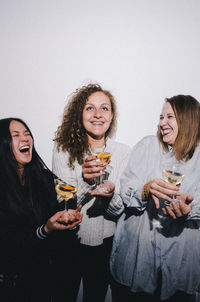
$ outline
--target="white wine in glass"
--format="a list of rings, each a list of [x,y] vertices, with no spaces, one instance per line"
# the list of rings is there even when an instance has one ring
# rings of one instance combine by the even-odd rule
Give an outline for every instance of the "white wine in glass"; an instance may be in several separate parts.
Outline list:
[[[181,184],[183,180],[185,175],[184,175],[182,171],[183,169],[181,164],[177,163],[178,164],[174,163],[176,164],[171,164],[171,166],[169,167],[164,168],[162,171],[162,176],[163,180],[164,180],[169,183],[172,184],[176,185],[180,185]],[[173,201],[178,201],[174,195],[172,197]],[[167,201],[165,201],[166,206],[171,204]]]
[[[165,181],[171,184],[175,184],[176,185],[181,184],[181,182],[182,182],[184,178],[184,174],[182,174],[178,172],[174,172],[170,170],[164,169],[162,171],[162,176]]]
[[[104,172],[108,174],[110,173],[111,167],[109,165],[110,159],[111,161],[112,154],[109,152],[96,152],[95,155],[97,155],[98,159],[97,157],[96,161],[100,161],[104,163],[106,166]],[[96,178],[95,181],[96,186],[100,186],[99,187],[94,189],[95,191],[102,192],[107,192],[105,188],[103,187],[103,183],[105,180],[105,176],[103,175]]]

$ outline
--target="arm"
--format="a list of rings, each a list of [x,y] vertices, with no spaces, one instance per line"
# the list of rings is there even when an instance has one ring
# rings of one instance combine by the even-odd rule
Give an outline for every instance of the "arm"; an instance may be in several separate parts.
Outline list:
[[[52,232],[57,230],[61,231],[70,229],[74,227],[80,223],[82,219],[82,215],[80,213],[80,206],[77,210],[73,210],[69,218],[66,219],[63,215],[65,211],[58,212],[48,219],[46,223],[40,226],[34,225],[27,223],[23,224],[18,220],[11,214],[5,211],[0,210],[0,234],[1,248],[5,251],[24,251],[29,250],[35,248],[39,248],[43,244],[43,240],[49,237]]]
[[[56,145],[54,145],[52,161],[52,169],[53,173],[66,182],[74,186],[78,189],[77,196],[77,205],[80,205],[83,201],[87,199],[88,191],[94,186],[89,182],[91,181],[87,182],[83,177],[82,172],[82,167],[76,163],[76,167],[77,168],[73,169],[68,166],[69,159],[69,155],[68,152],[58,151]]]
[[[122,200],[119,194],[120,188],[120,177],[123,172],[127,166],[130,155],[130,148],[127,146],[119,144],[121,150],[117,152],[120,153],[120,156],[116,156],[113,168],[113,170],[109,178],[109,181],[107,181],[102,185],[106,190],[108,192],[104,193],[103,192],[99,193],[94,191],[89,191],[91,195],[100,195],[106,197],[105,202],[107,202],[106,213],[110,215],[111,216],[118,216],[122,213],[124,209],[124,205]],[[111,161],[111,166],[112,164],[112,159]]]
[[[75,171],[71,169],[68,165],[69,156],[68,152],[58,151],[57,148],[56,143],[54,146],[52,158],[52,169],[53,173],[61,179],[69,184],[74,186],[77,187],[78,185],[77,177],[76,176]]]
[[[117,170],[118,178],[117,182],[116,183],[115,191],[108,205],[108,207],[106,211],[110,216],[117,216],[121,215],[124,210],[124,204],[120,194],[120,178],[123,173],[127,168],[128,163],[130,158],[131,150],[128,146],[128,149],[126,146],[126,149],[122,152],[121,153],[121,157],[119,157],[119,166]]]
[[[148,175],[149,171],[149,155],[148,142],[146,139],[142,139],[141,141],[134,146],[131,152],[128,164],[121,177],[120,182],[120,195],[126,207],[134,207],[139,211],[143,211],[146,207],[148,201],[147,199],[143,200],[141,197],[144,184],[148,182],[152,178]]]

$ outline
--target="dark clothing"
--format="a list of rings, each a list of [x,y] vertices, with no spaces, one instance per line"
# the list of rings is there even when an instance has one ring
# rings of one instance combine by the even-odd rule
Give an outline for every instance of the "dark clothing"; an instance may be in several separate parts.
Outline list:
[[[44,189],[44,186],[37,185],[37,181],[34,181],[31,186],[32,192],[28,192],[26,186],[24,189],[28,199],[33,203],[33,211],[32,215],[18,217],[15,212],[11,211],[7,204],[7,194],[0,192],[0,302],[26,302],[39,301],[43,302],[50,301],[51,277],[50,257],[51,245],[51,235],[46,239],[43,240],[38,237],[36,232],[37,228],[46,223],[49,217],[53,215],[57,210],[57,199],[54,187],[54,181],[50,172],[45,171],[44,177],[47,178],[48,189]],[[45,208],[46,212],[46,216],[41,219],[42,215],[42,211],[38,203],[42,199],[48,198]]]
[[[70,230],[67,232],[60,232],[56,234],[55,239],[59,240],[59,244],[53,256],[52,261],[54,273],[54,281],[55,283],[53,297],[53,302],[67,301],[68,302],[76,302],[80,284],[80,264],[82,260],[82,256],[78,249],[79,243],[77,239],[75,230]]]
[[[103,244],[99,246],[94,246],[81,245],[80,249],[82,257],[82,261],[81,265],[82,267],[83,289],[83,302],[104,302],[110,281],[111,275],[110,277],[109,262],[110,254],[112,246],[112,241],[113,237],[103,239]]]
[[[98,246],[91,246],[80,244],[76,236],[76,230],[64,235],[66,237],[58,241],[63,243],[60,246],[60,258],[56,253],[56,259],[52,262],[56,265],[55,270],[57,269],[56,280],[56,292],[54,296],[53,302],[59,302],[65,300],[68,302],[76,302],[79,290],[81,279],[83,280],[83,302],[104,302],[110,281],[109,260],[112,244],[113,237],[104,239],[103,244]],[[59,235],[63,237],[63,234]]]

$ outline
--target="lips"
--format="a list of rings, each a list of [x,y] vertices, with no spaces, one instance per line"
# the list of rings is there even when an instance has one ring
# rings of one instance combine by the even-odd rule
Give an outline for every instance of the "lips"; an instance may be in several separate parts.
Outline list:
[[[169,128],[165,129],[161,129],[162,131],[162,135],[164,136],[170,134],[172,130]]]
[[[20,147],[19,150],[21,153],[26,153],[30,150],[30,146],[28,145],[27,145]]]
[[[98,125],[96,126],[100,125],[103,125],[105,123],[103,122],[98,121],[94,121],[90,123],[93,125]]]

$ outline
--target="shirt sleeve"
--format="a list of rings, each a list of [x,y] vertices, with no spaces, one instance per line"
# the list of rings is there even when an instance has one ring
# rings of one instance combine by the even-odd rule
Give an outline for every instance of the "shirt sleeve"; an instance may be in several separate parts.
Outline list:
[[[133,147],[127,167],[124,172],[121,178],[120,185],[120,195],[126,207],[131,207],[135,208],[139,211],[144,211],[146,207],[148,201],[143,201],[141,197],[143,185],[148,181],[147,174],[148,169],[151,169],[151,162],[149,159],[149,152],[152,143],[152,139],[148,138],[143,138],[143,139]]]
[[[42,236],[44,237],[38,236],[38,232],[39,226],[28,226],[28,224],[25,225],[15,222],[15,218],[10,214],[4,211],[0,210],[0,233],[1,249],[10,253],[12,251],[17,251],[15,252],[29,250],[38,247],[43,244],[43,240],[40,239],[45,239],[44,234],[43,232],[40,233],[44,235]]]
[[[193,199],[190,213],[187,215],[187,219],[188,221],[193,220],[195,220],[198,224],[199,230],[200,228],[200,186],[199,182],[195,189],[194,192],[195,190],[194,196],[193,194],[194,198],[195,199]]]
[[[119,184],[116,184],[115,191],[113,196],[110,202],[109,201],[108,207],[106,211],[109,215],[114,216],[119,216],[124,210],[124,206],[123,201],[119,193],[120,193],[120,182],[119,180]],[[131,149],[127,146],[126,145],[126,150],[123,151],[122,154],[121,160],[119,161],[120,163],[118,170],[119,176],[123,173],[127,166],[130,155],[130,153]]]
[[[68,166],[69,159],[69,155],[68,152],[58,151],[56,145],[55,145],[53,150],[52,165],[52,169],[53,173],[64,181],[71,185],[75,186],[78,190],[77,195],[77,205],[81,204],[88,192],[93,186],[89,184],[85,181],[84,180],[81,174],[81,166],[79,171],[77,173],[76,169],[73,169]]]

